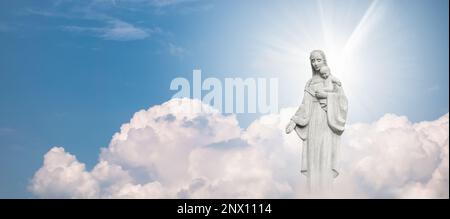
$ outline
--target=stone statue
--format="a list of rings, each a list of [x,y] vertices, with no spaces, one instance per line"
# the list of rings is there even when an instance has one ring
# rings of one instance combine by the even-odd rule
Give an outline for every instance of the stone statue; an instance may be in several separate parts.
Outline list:
[[[341,134],[343,133],[346,121],[348,108],[348,102],[343,90],[341,82],[331,74],[327,62],[324,52],[320,50],[315,50],[310,53],[310,60],[313,74],[311,79],[307,82],[304,91],[304,96],[300,106],[292,118],[286,128],[287,135],[294,130],[303,141],[301,171],[307,178],[309,191],[313,194],[321,194],[324,192],[330,191],[333,179],[339,175],[337,166],[338,152]]]

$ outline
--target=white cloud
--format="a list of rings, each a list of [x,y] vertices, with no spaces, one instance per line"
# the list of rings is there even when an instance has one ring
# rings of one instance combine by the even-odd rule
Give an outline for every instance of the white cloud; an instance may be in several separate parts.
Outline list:
[[[154,6],[159,7],[164,7],[168,6],[181,4],[184,3],[196,1],[197,0],[148,0],[148,4],[149,3]]]
[[[109,27],[104,29],[103,33],[101,35],[102,38],[110,40],[126,41],[133,40],[144,39],[148,37],[149,36],[149,32],[143,29],[139,28],[136,27],[128,23],[118,20],[113,20],[115,21],[110,21],[110,25]]]
[[[184,56],[186,52],[187,51],[183,48],[176,45],[172,43],[168,43],[168,50],[171,55],[178,57],[180,57],[180,58]]]
[[[152,34],[161,31],[157,28],[153,29],[145,28],[140,28],[128,23],[117,19],[113,19],[108,21],[108,25],[104,27],[95,27],[73,26],[65,26],[61,29],[72,32],[85,33],[107,40],[124,41],[140,40],[147,38]]]
[[[87,172],[85,169],[85,165],[77,161],[76,157],[70,154],[65,152],[64,148],[60,147],[53,147],[44,157],[44,165],[36,172],[29,189],[39,196],[53,198],[61,197],[84,198],[93,198],[98,196],[99,190],[98,181],[94,179],[91,173]]]
[[[54,2],[53,6],[47,9],[27,8],[22,12],[27,15],[31,15],[57,19],[64,19],[61,21],[71,20],[70,24],[59,26],[60,30],[76,33],[80,33],[107,40],[120,41],[130,41],[146,39],[153,36],[158,35],[158,41],[163,42],[164,47],[166,44],[170,54],[180,57],[186,53],[185,49],[169,42],[165,37],[171,32],[163,32],[158,26],[147,27],[144,20],[138,20],[131,18],[123,17],[119,17],[120,14],[124,15],[132,12],[135,14],[147,14],[152,11],[156,14],[165,14],[166,10],[173,9],[179,13],[185,14],[212,9],[212,4],[197,4],[197,0],[98,0],[82,2],[64,1],[59,0]],[[0,23],[0,32],[5,32],[11,29],[10,27]],[[93,21],[98,25],[85,25],[86,21]]]
[[[109,4],[116,5],[122,3],[128,3],[142,5],[146,6],[147,5],[154,7],[164,7],[182,4],[185,3],[198,1],[196,0],[94,0],[93,3],[96,4]]]
[[[406,117],[387,114],[372,124],[352,124],[345,133],[342,153],[343,157],[343,169],[347,170],[349,176],[355,180],[358,179],[358,188],[364,188],[363,192],[372,197],[421,197],[448,198],[448,126],[448,113],[436,121],[413,124]],[[424,196],[425,191],[418,191],[429,189]]]
[[[38,197],[99,198],[277,198],[299,198],[306,197],[304,189],[305,180],[300,173],[301,142],[294,134],[288,135],[284,134],[284,128],[291,115],[295,112],[295,108],[284,109],[278,114],[266,115],[253,122],[247,129],[241,130],[234,115],[226,116],[196,100],[184,99],[173,99],[165,103],[137,112],[130,121],[122,126],[119,132],[114,135],[108,147],[101,150],[98,163],[90,172],[72,155],[57,147],[51,149],[44,157],[44,164],[35,174],[28,188]],[[411,123],[406,117],[387,114],[371,124],[355,124],[349,125],[343,135],[342,148],[342,171],[335,183],[335,193],[328,197],[349,197],[448,198],[448,114],[435,121],[416,123]],[[196,107],[202,107],[204,111],[192,111]]]

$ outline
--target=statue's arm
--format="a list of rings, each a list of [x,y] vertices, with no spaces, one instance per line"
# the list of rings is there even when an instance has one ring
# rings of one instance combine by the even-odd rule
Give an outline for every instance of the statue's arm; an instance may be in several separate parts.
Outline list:
[[[301,121],[302,115],[303,113],[304,115],[305,103],[305,97],[304,97],[300,106],[297,110],[296,112],[291,118],[289,122],[286,127],[286,133],[288,134],[294,130],[297,125],[306,126],[304,125],[308,124],[303,121]],[[306,97],[306,93],[305,91],[305,95]]]
[[[342,85],[341,81],[337,78],[334,76],[332,76],[332,82],[338,86],[341,87]]]
[[[310,105],[313,97],[310,93],[305,91],[302,103],[297,110],[295,114],[291,119],[291,121],[300,126],[305,126],[309,123],[310,113]]]
[[[286,133],[288,134],[294,130],[297,126],[301,127],[305,127],[308,124],[309,120],[310,103],[312,99],[314,94],[310,93],[313,92],[308,88],[310,87],[311,79],[306,83],[303,99],[301,104],[294,115],[290,120],[286,127]]]
[[[328,114],[327,112],[328,122],[329,126],[335,134],[341,135],[345,128],[346,120],[347,120],[348,106],[348,101],[346,96],[342,87],[338,87],[338,91],[339,92],[330,94],[328,101]]]

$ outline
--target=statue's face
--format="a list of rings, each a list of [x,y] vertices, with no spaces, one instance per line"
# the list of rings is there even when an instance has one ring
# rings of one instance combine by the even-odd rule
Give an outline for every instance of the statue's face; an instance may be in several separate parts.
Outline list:
[[[325,65],[324,62],[323,58],[320,53],[317,52],[313,52],[315,53],[312,53],[310,58],[311,64],[315,71],[319,71],[320,68]]]
[[[330,70],[329,69],[325,67],[326,68],[321,68],[319,72],[320,72],[321,76],[324,78],[328,78],[330,74]]]

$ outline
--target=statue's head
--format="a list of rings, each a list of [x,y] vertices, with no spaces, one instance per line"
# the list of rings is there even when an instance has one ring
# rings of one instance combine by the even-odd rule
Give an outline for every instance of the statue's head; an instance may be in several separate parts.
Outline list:
[[[324,79],[328,78],[331,72],[330,68],[327,66],[326,65],[322,66],[319,70],[319,72],[322,78],[326,78]]]
[[[325,53],[321,50],[313,50],[310,54],[310,60],[313,73],[313,75],[318,74],[321,67],[323,66],[327,66],[327,63]]]

